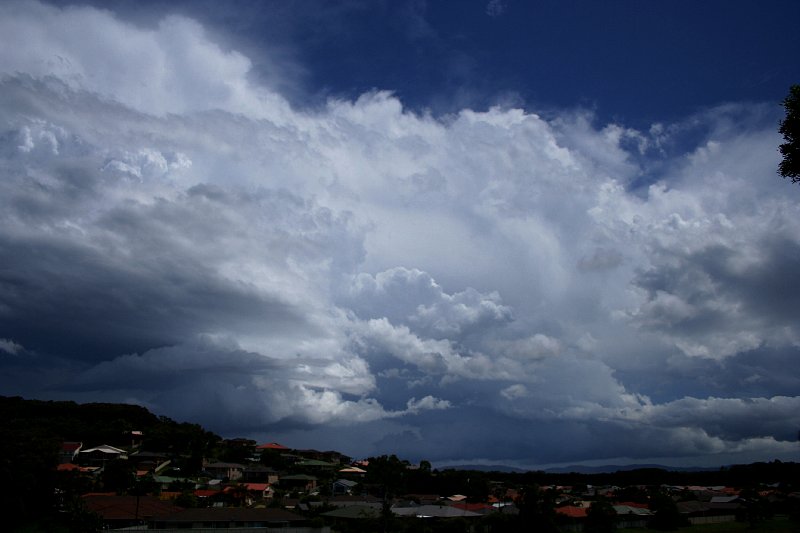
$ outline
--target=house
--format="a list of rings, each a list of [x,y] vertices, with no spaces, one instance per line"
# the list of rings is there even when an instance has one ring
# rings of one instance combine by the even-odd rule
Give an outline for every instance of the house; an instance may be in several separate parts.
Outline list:
[[[304,471],[319,472],[331,472],[335,470],[338,465],[327,461],[311,459],[308,459],[299,461],[294,464],[294,468],[300,469]]]
[[[452,507],[476,513],[483,515],[489,514],[494,512],[498,512],[498,508],[496,508],[492,505],[485,503],[469,503],[465,501],[464,502],[454,503],[451,504],[451,508]]]
[[[81,472],[81,467],[72,463],[60,463],[56,468],[57,471],[62,472]]]
[[[482,516],[481,514],[447,505],[420,505],[422,506],[404,507],[393,507],[390,511],[399,516],[407,516],[421,518],[454,518],[458,517],[469,518],[477,518]]]
[[[433,504],[439,501],[442,498],[436,494],[418,494],[408,494],[404,495],[404,498],[414,501],[422,505]]]
[[[74,463],[82,447],[82,442],[73,442],[69,441],[67,442],[63,442],[59,453],[59,463],[63,464],[68,463]]]
[[[282,488],[290,490],[297,490],[309,492],[316,488],[318,479],[314,476],[303,474],[297,475],[281,476],[279,484]]]
[[[246,489],[252,500],[259,501],[270,499],[274,496],[274,490],[269,483],[244,483],[243,485]]]
[[[645,528],[653,514],[650,510],[641,506],[619,505],[613,505],[613,508],[617,515],[616,520],[616,527],[621,529],[626,528]]]
[[[130,455],[128,460],[134,463],[137,470],[149,472],[159,472],[165,469],[171,462],[166,454],[154,452],[137,452]]]
[[[243,474],[241,478],[241,482],[256,483],[260,483],[277,484],[279,479],[278,474],[274,469],[260,465],[255,465],[253,466],[246,466],[243,470]]]
[[[582,531],[587,517],[587,508],[582,506],[566,505],[567,506],[556,507],[555,509],[557,522],[560,531],[569,532],[578,532]]]
[[[348,506],[340,507],[331,511],[321,513],[322,516],[339,519],[344,519],[348,520],[353,519],[378,518],[381,513],[381,508],[379,507],[360,505]]]
[[[288,451],[291,449],[287,447],[275,442],[270,442],[272,443],[268,443],[256,446],[256,450],[259,451],[269,450]]]
[[[240,528],[282,528],[302,526],[306,519],[301,516],[282,509],[272,508],[245,508],[230,507],[226,508],[200,508],[184,509],[178,512],[157,516],[151,521],[155,529],[217,529]]]
[[[106,444],[99,446],[79,451],[79,462],[86,465],[91,465],[102,466],[108,460],[128,459],[127,453],[123,450]]]
[[[359,484],[357,482],[345,479],[339,479],[334,481],[332,485],[332,492],[334,495],[339,494],[351,494],[353,489]]]
[[[703,524],[731,522],[736,520],[736,510],[738,506],[731,508],[731,503],[720,503],[712,505],[710,502],[704,502],[696,500],[691,501],[677,502],[678,510],[682,516],[686,517],[692,525]]]
[[[226,479],[232,481],[236,481],[242,478],[243,476],[244,465],[236,463],[216,462],[205,465],[204,469],[210,474],[219,479]]]
[[[168,490],[171,488],[187,488],[195,489],[195,481],[188,478],[180,478],[169,476],[153,475],[152,478],[153,482],[159,486],[161,490]]]
[[[83,496],[87,509],[99,515],[106,526],[113,529],[140,525],[150,520],[156,515],[163,516],[184,510],[172,503],[163,501],[153,496],[119,496],[115,494],[88,494]]]
[[[335,495],[327,499],[327,504],[334,507],[347,507],[351,506],[370,507],[381,510],[384,503],[383,499],[369,495]]]
[[[128,433],[128,437],[130,438],[131,442],[131,448],[137,448],[141,446],[144,436],[143,432],[139,430],[133,430]]]
[[[338,471],[340,475],[347,478],[356,479],[364,478],[367,472],[365,469],[353,466],[343,468]]]
[[[299,455],[305,459],[317,460],[337,464],[335,465],[343,464],[347,464],[351,461],[349,457],[337,451],[321,451],[310,449],[305,450],[293,450]]]
[[[588,508],[579,506],[566,505],[568,506],[557,507],[555,510],[557,514],[570,518],[575,519],[585,519],[587,515]]]

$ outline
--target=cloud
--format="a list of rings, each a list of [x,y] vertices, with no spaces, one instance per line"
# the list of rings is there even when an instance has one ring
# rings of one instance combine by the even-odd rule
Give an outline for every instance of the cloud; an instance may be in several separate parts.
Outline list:
[[[396,323],[406,325],[415,331],[437,338],[459,338],[467,332],[502,324],[512,320],[511,308],[503,305],[499,293],[482,294],[470,287],[456,294],[447,294],[429,274],[418,270],[396,267],[373,276],[364,272],[356,276],[344,300],[348,306],[364,318],[387,318]]]
[[[788,425],[796,428],[799,333],[791,315],[799,295],[791,282],[800,257],[799,205],[772,181],[777,158],[774,110],[759,105],[729,104],[641,132],[621,124],[599,125],[586,110],[553,111],[548,118],[517,108],[464,109],[444,117],[408,110],[392,92],[374,91],[302,111],[290,107],[280,80],[255,80],[248,56],[217,43],[201,22],[177,15],[137,26],[105,10],[14,1],[0,7],[0,249],[0,351],[3,370],[3,390],[40,397],[134,402],[227,433],[330,441],[352,455],[395,452],[441,460],[475,457],[528,464],[620,457],[736,458],[789,453]],[[338,432],[343,423],[359,431]]]
[[[4,352],[8,354],[16,356],[17,355],[24,350],[23,346],[9,339],[0,339],[0,351]]]
[[[24,72],[38,77],[53,76],[67,83],[69,87],[88,91],[109,98],[135,110],[161,115],[221,108],[231,112],[275,118],[273,112],[288,113],[288,105],[284,99],[273,93],[261,90],[247,81],[252,65],[251,60],[236,51],[226,51],[206,37],[203,27],[195,21],[181,16],[170,16],[162,19],[155,28],[140,28],[120,20],[110,12],[88,7],[71,6],[62,8],[34,2],[9,2],[4,5],[0,28],[5,44],[14,43],[13,51],[6,46],[0,56],[0,71],[11,73]]]
[[[506,12],[507,8],[506,3],[502,0],[490,0],[486,7],[486,14],[494,18],[498,17],[502,15]]]

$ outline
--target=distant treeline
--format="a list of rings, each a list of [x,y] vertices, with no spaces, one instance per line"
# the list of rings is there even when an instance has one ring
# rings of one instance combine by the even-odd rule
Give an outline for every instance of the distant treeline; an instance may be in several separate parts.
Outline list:
[[[644,468],[606,473],[551,473],[536,471],[522,473],[512,472],[476,472],[476,475],[485,475],[493,480],[504,481],[513,485],[532,485],[547,486],[551,485],[574,486],[617,486],[621,487],[637,485],[685,485],[751,487],[761,484],[797,484],[800,479],[800,463],[776,461],[726,466],[713,470],[691,471],[676,471],[659,468]]]

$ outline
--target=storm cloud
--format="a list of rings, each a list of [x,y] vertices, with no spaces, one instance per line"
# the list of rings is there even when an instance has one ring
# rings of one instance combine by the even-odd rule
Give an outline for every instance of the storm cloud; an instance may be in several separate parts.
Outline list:
[[[763,104],[727,104],[703,110],[681,122],[639,131],[621,124],[599,124],[590,111],[570,109],[545,117],[520,108],[500,106],[440,116],[404,108],[402,99],[381,89],[301,110],[285,95],[253,76],[248,55],[215,41],[200,21],[173,14],[145,26],[93,7],[58,7],[32,2],[9,2],[0,7],[0,358],[2,393],[34,397],[136,402],[166,415],[205,424],[213,431],[360,454],[392,453],[442,462],[476,460],[526,465],[621,458],[710,464],[790,456],[800,421],[800,333],[791,311],[800,298],[792,276],[800,267],[800,206],[776,181],[777,109]]]

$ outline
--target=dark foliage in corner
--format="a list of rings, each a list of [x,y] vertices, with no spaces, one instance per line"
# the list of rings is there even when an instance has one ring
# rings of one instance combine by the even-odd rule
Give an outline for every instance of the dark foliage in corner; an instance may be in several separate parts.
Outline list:
[[[786,114],[785,118],[781,123],[779,131],[783,136],[786,142],[780,145],[779,149],[783,158],[779,165],[779,174],[785,178],[789,177],[795,182],[800,182],[800,85],[793,85],[790,89],[789,95],[784,99],[783,104]]]

